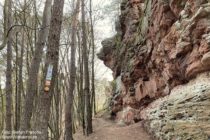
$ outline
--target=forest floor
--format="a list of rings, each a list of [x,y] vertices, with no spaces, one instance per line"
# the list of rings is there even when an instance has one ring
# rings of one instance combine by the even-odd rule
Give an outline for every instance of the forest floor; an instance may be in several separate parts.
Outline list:
[[[152,140],[148,134],[145,131],[142,126],[142,124],[141,122],[127,126],[120,126],[118,125],[113,121],[107,119],[101,118],[94,118],[93,121],[93,133],[87,137],[83,136],[82,130],[80,130],[74,135],[74,139],[77,140]]]

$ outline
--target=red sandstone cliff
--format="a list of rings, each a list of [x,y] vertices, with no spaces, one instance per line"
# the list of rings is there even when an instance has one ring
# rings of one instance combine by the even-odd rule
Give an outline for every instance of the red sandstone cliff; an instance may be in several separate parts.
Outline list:
[[[193,128],[192,124],[185,121],[179,125],[173,122],[171,127],[162,129],[166,124],[170,123],[170,119],[164,119],[170,116],[171,108],[168,108],[169,99],[185,100],[193,105],[202,107],[201,112],[210,106],[210,91],[208,88],[210,84],[207,73],[210,69],[210,1],[204,0],[123,0],[121,4],[121,14],[116,25],[116,29],[117,33],[114,37],[107,39],[102,42],[103,47],[98,56],[108,68],[112,69],[117,87],[113,95],[111,104],[112,114],[116,114],[118,119],[123,121],[128,124],[143,119],[145,122],[145,127],[158,139],[174,139],[178,138],[183,139],[188,138],[201,140],[210,137],[210,111],[204,114],[203,118],[193,119],[197,122],[202,121],[207,125],[200,125],[199,132]],[[204,89],[190,89],[188,84],[193,83],[194,88],[201,81],[199,77],[203,73],[205,73],[204,79],[208,82]],[[184,131],[184,128],[188,129],[193,130],[195,134],[199,133],[204,137],[194,137],[193,133],[188,134],[178,133],[181,127]],[[194,103],[186,98],[188,95],[196,96],[197,100],[203,100],[200,104]],[[156,104],[152,109],[157,112],[161,112],[160,106],[165,108],[162,113],[163,117],[151,113],[151,104]],[[174,112],[179,113],[186,110],[187,106],[186,107],[181,103],[182,107],[178,108]],[[189,114],[185,113],[186,116],[177,119],[182,121],[190,119]],[[205,88],[205,97],[198,96]],[[182,84],[182,92],[175,89]],[[176,104],[172,103],[172,107],[176,109]],[[179,96],[183,93],[185,96]],[[171,118],[174,117],[172,112]],[[197,78],[198,82],[194,82]],[[164,97],[163,101],[159,101]],[[196,112],[198,110],[192,108]],[[206,104],[202,105],[203,101]],[[172,127],[174,125],[179,127]],[[153,120],[159,121],[158,123]],[[201,129],[207,129],[204,131]],[[165,121],[168,123],[163,123]],[[153,125],[157,127],[156,129]]]

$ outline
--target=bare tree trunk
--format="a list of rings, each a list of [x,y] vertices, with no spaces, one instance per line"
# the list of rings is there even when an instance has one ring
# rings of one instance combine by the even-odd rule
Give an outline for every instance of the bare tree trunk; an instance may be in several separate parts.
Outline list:
[[[10,36],[7,36],[8,30],[8,11],[9,13],[8,9],[8,5],[9,1],[5,0],[4,2],[3,13],[4,18],[3,29],[4,33],[3,34],[3,41],[1,45],[0,46],[0,50],[4,49],[4,47],[6,47],[8,41],[8,37]]]
[[[83,74],[84,76],[83,71],[83,59],[84,61],[82,53],[82,47],[80,41],[81,43],[80,34],[78,30],[77,34],[78,42],[79,60],[78,58],[79,63],[78,61],[79,67],[79,75],[78,86],[79,84],[78,90],[79,94],[78,92],[78,99],[79,97],[78,102],[79,110],[78,110],[80,114],[81,121],[83,130],[83,134],[85,135],[85,122],[84,117],[85,109],[84,111],[85,105],[84,99],[83,84]]]
[[[34,0],[33,4],[34,8],[33,6],[34,18],[34,20],[33,18],[34,22],[34,25],[33,25],[35,29],[37,28],[38,23],[37,25],[38,21],[37,23],[37,16],[38,16],[36,2],[38,0]],[[34,44],[36,44],[37,40],[37,30],[36,30],[34,32]]]
[[[48,41],[47,53],[44,70],[44,79],[46,76],[46,80],[45,83],[42,83],[43,88],[41,90],[38,107],[36,114],[35,121],[35,125],[34,129],[41,132],[43,134],[39,135],[37,139],[42,140],[47,140],[48,138],[48,123],[50,114],[50,110],[52,95],[54,91],[54,87],[55,81],[58,71],[59,50],[60,37],[63,13],[64,0],[54,0],[54,2],[52,12],[52,16],[51,21],[49,34]],[[48,81],[50,81],[50,85],[49,83]]]
[[[90,22],[91,26],[90,24],[91,28],[91,36],[92,52],[92,61],[91,59],[92,63],[92,75],[91,79],[92,83],[91,82],[92,92],[91,106],[93,110],[93,111],[90,112],[94,112],[92,113],[96,114],[96,110],[95,95],[95,74],[94,70],[95,54],[95,49],[94,34],[93,22],[92,15],[92,0],[90,0]]]
[[[5,118],[6,125],[5,130],[7,131],[11,131],[12,129],[12,34],[10,33],[8,34],[7,47],[7,60],[6,77],[6,120]],[[8,0],[7,3],[5,0],[5,2],[7,5],[7,23],[8,31],[11,28],[12,24],[12,19],[11,8],[12,0]]]
[[[14,130],[17,130],[17,126],[19,122],[18,122],[17,118],[18,114],[17,116],[18,112],[17,114],[18,100],[18,64],[19,66],[18,61],[19,57],[18,59],[19,55],[18,57],[19,53],[18,55],[18,32],[16,32],[16,36],[15,47],[16,56],[15,69],[15,102],[14,100],[15,104],[15,121]]]
[[[84,65],[84,86],[85,102],[85,113],[86,113],[85,117],[86,131],[86,135],[88,135],[92,133],[92,118],[90,98],[90,91],[89,87],[90,87],[89,79],[89,75],[88,60],[87,43],[86,35],[86,31],[85,14],[85,5],[84,0],[82,0],[82,31],[83,35],[82,37],[83,49]]]
[[[67,93],[66,101],[65,112],[65,139],[68,140],[73,140],[72,133],[72,119],[73,103],[73,99],[75,87],[76,69],[75,63],[76,45],[76,38],[77,30],[78,18],[80,6],[80,0],[77,0],[76,6],[74,10],[72,24],[71,42],[71,56],[70,73],[69,93]]]
[[[1,113],[2,111],[1,116],[1,120],[0,133],[1,133],[4,128],[4,121],[5,123],[4,119],[5,115],[4,117],[4,110],[5,112],[4,105],[4,96],[2,90],[1,83],[0,86],[0,91],[1,105]],[[0,83],[1,81],[1,76],[0,78]]]
[[[59,106],[61,99],[61,88],[62,84],[61,82],[62,80],[60,75],[59,73],[58,79],[56,84],[56,88],[54,96],[55,108],[55,118],[56,116],[55,123],[55,139],[58,140],[60,135],[59,125],[60,113]]]
[[[18,63],[19,68],[18,75],[18,83],[17,88],[18,86],[17,93],[17,98],[16,103],[17,101],[16,108],[16,130],[19,130],[20,129],[21,113],[21,101],[22,103],[21,97],[23,89],[23,80],[22,76],[23,72],[23,64],[24,48],[24,41],[25,43],[24,39],[25,41],[24,35],[24,31],[22,31],[22,39],[21,46],[20,55]]]
[[[23,111],[23,116],[21,122],[21,130],[26,130],[30,129],[30,122],[32,114],[34,107],[33,108],[34,98],[37,93],[37,90],[38,84],[37,80],[39,72],[40,65],[42,58],[43,53],[43,49],[45,45],[48,34],[50,22],[51,12],[51,8],[52,0],[46,0],[45,5],[42,22],[41,30],[39,31],[38,38],[35,48],[35,51],[29,71],[29,77],[27,82],[26,97],[24,106]]]

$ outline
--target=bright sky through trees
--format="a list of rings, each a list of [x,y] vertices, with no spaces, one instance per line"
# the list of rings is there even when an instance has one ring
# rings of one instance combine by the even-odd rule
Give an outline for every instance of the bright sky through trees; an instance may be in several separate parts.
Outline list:
[[[114,35],[115,33],[114,27],[114,23],[113,18],[116,18],[115,15],[111,15],[107,16],[104,14],[107,14],[104,9],[111,4],[112,0],[93,0],[93,8],[94,24],[96,43],[96,52],[98,52],[100,50],[101,46],[101,41],[106,38],[108,38]],[[110,81],[113,80],[112,75],[112,71],[103,64],[103,62],[98,59],[96,59],[96,64],[95,68],[96,74],[96,79],[106,79]],[[65,3],[64,13],[68,13],[72,11],[71,10],[69,7],[69,6],[72,1],[70,0],[66,0]],[[4,0],[0,0],[0,18],[1,22],[3,18],[3,10]],[[37,4],[39,4],[39,10],[38,8],[40,14],[42,13],[44,5],[44,1],[42,0],[37,0]],[[3,88],[5,79],[2,77],[0,77],[2,79],[1,81]],[[0,31],[2,34],[3,32],[4,31]],[[23,0],[18,0],[21,1]],[[1,67],[0,70],[2,69]]]

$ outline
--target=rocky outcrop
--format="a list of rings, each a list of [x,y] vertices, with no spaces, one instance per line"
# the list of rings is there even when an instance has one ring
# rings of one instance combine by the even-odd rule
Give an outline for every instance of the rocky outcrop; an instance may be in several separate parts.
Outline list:
[[[205,73],[200,75],[195,79],[186,84],[175,87],[168,96],[157,100],[152,103],[146,108],[141,111],[141,116],[145,123],[144,125],[150,133],[152,135],[156,138],[163,140],[171,140],[175,139],[186,140],[190,139],[195,140],[208,140],[210,137],[210,78],[210,73]]]
[[[194,79],[200,74],[210,70],[210,1],[204,0],[123,0],[121,4],[121,14],[116,25],[117,35],[102,42],[103,47],[98,55],[100,59],[104,61],[105,65],[112,69],[114,77],[118,80],[117,84],[120,84],[120,88],[116,89],[113,94],[112,103],[111,101],[112,114],[116,114],[117,118],[125,120],[128,124],[134,122],[131,120],[138,120],[142,119],[141,115],[137,115],[151,103],[156,102],[156,100],[172,94],[174,88],[180,85],[184,85]],[[132,118],[126,121],[126,114],[130,114],[128,118]],[[194,95],[199,94],[193,92]],[[177,96],[177,98],[181,98],[181,96]],[[187,92],[183,94],[188,94]]]

